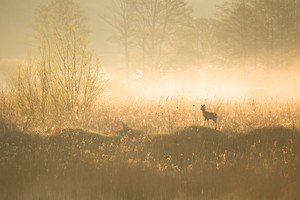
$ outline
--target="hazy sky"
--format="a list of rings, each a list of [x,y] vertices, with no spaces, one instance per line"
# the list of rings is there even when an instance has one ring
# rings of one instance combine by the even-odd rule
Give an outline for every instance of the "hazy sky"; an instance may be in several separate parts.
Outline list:
[[[34,23],[35,9],[42,3],[50,2],[50,0],[0,0],[0,59],[7,59],[22,58],[26,57],[30,48],[31,29],[30,25]],[[103,26],[103,21],[100,16],[104,15],[111,0],[78,0],[80,3],[85,15],[88,17],[88,22],[91,29],[91,40],[92,46],[101,58],[101,54],[111,54],[113,50],[109,50],[107,46],[111,45],[107,42],[108,32],[108,27]],[[208,17],[213,16],[215,9],[215,5],[225,0],[186,0],[193,8],[195,17]]]
[[[30,54],[30,49],[33,43],[31,42],[32,36],[31,25],[34,24],[35,13],[38,6],[44,3],[48,3],[52,0],[0,0],[0,83],[5,77],[5,70],[10,68],[18,63],[18,59],[26,59]],[[284,86],[281,82],[276,81],[279,74],[282,80],[282,71],[271,76],[268,71],[260,73],[255,71],[253,81],[244,82],[238,81],[234,82],[235,78],[227,77],[228,73],[224,73],[215,77],[211,77],[216,73],[210,73],[207,84],[203,83],[201,79],[199,83],[190,81],[192,83],[187,86],[184,86],[187,93],[190,89],[191,93],[195,93],[195,89],[195,85],[203,86],[208,85],[215,88],[200,88],[196,89],[202,95],[204,91],[209,91],[212,95],[224,93],[226,95],[232,93],[237,96],[243,92],[248,92],[253,90],[257,93],[257,87],[254,83],[260,83],[259,88],[264,88],[259,90],[268,95],[268,91],[273,92],[272,95],[293,96],[299,89],[297,81],[299,72],[289,71],[285,72],[286,81]],[[102,64],[109,67],[115,63],[117,51],[112,43],[108,41],[110,28],[101,18],[103,15],[107,15],[109,5],[112,0],[77,0],[80,4],[82,9],[88,20],[88,25],[91,30],[91,44],[97,55],[101,60]],[[216,5],[220,4],[226,0],[186,0],[194,10],[194,16],[199,17],[213,17],[216,11]],[[238,78],[243,77],[247,77],[246,81],[250,78],[247,70],[244,75],[237,74]],[[175,85],[180,83],[185,84],[179,80],[174,78],[175,82],[169,81],[170,85]],[[181,85],[176,88],[166,88],[170,91],[177,92],[179,88],[184,88]],[[267,83],[264,87],[261,84],[262,80]],[[262,77],[258,82],[256,77]],[[203,75],[201,70],[198,75]],[[278,83],[278,85],[274,85],[274,82]],[[287,95],[282,95],[283,91]],[[204,75],[209,73],[205,71]],[[161,88],[159,86],[152,88]],[[199,80],[197,76],[195,80]],[[167,93],[164,89],[163,93]],[[162,85],[169,85],[167,84],[159,84]],[[146,89],[142,88],[143,92]],[[187,75],[189,78],[191,75]],[[257,73],[261,76],[255,74]]]

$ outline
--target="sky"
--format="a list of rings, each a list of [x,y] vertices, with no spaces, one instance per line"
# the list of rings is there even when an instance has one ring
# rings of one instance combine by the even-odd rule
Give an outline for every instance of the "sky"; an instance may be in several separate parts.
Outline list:
[[[36,8],[42,3],[47,3],[51,0],[0,0],[0,60],[7,59],[23,59],[27,57],[31,47],[31,26],[34,22]],[[107,41],[109,28],[104,25],[104,21],[100,19],[106,12],[109,6],[110,0],[77,0],[79,1],[84,13],[88,19],[88,24],[91,29],[91,43],[97,54],[110,54],[115,53],[108,47],[112,45]],[[225,0],[186,0],[193,8],[195,17],[212,17],[216,11],[215,6]]]

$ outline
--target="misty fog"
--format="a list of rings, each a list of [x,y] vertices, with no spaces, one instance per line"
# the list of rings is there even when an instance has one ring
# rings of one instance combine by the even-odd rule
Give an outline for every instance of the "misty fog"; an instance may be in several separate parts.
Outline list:
[[[238,5],[237,1],[194,1],[190,0],[174,9],[174,21],[170,21],[164,32],[160,32],[162,28],[158,19],[158,27],[153,36],[158,40],[151,44],[146,41],[145,45],[156,45],[156,47],[145,46],[143,51],[140,40],[152,36],[140,31],[141,36],[134,34],[125,36],[128,43],[127,58],[124,49],[124,38],[118,30],[122,29],[122,21],[118,21],[122,7],[118,7],[118,1],[84,2],[79,2],[80,8],[87,17],[87,24],[90,31],[90,45],[94,49],[96,56],[100,58],[103,77],[108,80],[104,95],[118,97],[153,97],[182,95],[191,98],[246,98],[250,97],[293,98],[299,97],[298,80],[297,75],[300,74],[298,57],[299,45],[299,14],[290,14],[298,9],[298,1],[269,6],[267,1],[260,1],[256,4],[242,4]],[[32,28],[35,23],[35,14],[38,7],[51,1],[36,1],[32,1],[20,4],[14,1],[1,2],[2,14],[6,13],[7,17],[1,17],[1,36],[4,45],[1,45],[0,68],[2,82],[7,81],[9,76],[16,68],[18,62],[22,62],[35,55],[34,38]],[[158,72],[153,76],[145,78],[147,68],[151,65],[157,65]],[[262,11],[258,10],[260,5],[261,10],[269,8],[265,16],[260,16]],[[275,15],[282,9],[282,15]],[[128,26],[128,32],[133,31]],[[145,32],[149,28],[144,26]],[[239,21],[236,17],[242,18]],[[160,49],[155,49],[158,45]]]
[[[300,78],[300,0],[0,0],[0,199],[96,199],[129,200],[234,199],[300,199]]]

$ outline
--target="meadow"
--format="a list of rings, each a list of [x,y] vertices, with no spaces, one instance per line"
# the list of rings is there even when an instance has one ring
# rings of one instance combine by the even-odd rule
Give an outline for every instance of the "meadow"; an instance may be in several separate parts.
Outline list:
[[[84,122],[80,120],[75,123],[80,124],[84,127],[101,132],[108,133],[113,132],[122,128],[120,121],[125,123],[129,126],[147,133],[162,134],[171,133],[181,128],[193,125],[203,125],[204,119],[200,108],[202,104],[205,104],[208,111],[212,111],[218,113],[218,130],[229,134],[246,133],[254,129],[273,126],[282,126],[293,129],[300,127],[300,99],[288,99],[266,98],[257,98],[227,99],[220,98],[210,99],[190,99],[180,95],[173,97],[167,97],[148,99],[141,98],[139,99],[131,99],[121,100],[123,99],[104,100],[98,104],[99,106],[93,112],[92,117],[88,120]],[[215,128],[213,122],[211,122],[211,128]]]
[[[133,101],[129,100],[102,101],[89,116],[83,119],[73,117],[47,129],[43,129],[36,125],[28,126],[32,129],[22,129],[22,124],[2,119],[0,126],[0,199],[173,199],[177,200],[186,199],[299,199],[300,170],[300,100],[252,99],[236,100],[190,100],[179,96],[175,98],[165,98],[149,100],[141,99]],[[208,110],[218,112],[220,122],[216,131],[211,121],[211,127],[203,127],[203,118],[199,106],[205,102]],[[49,120],[49,126],[54,121]]]

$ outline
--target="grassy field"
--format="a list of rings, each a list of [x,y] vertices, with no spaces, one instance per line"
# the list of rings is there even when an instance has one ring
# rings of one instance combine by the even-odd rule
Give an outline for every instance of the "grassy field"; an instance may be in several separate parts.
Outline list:
[[[300,100],[254,99],[246,99],[237,101],[220,99],[209,101],[204,99],[191,100],[178,96],[174,98],[126,100],[117,100],[109,101],[104,98],[89,116],[57,116],[52,119],[43,120],[44,124],[28,120],[25,129],[21,121],[11,119],[5,120],[6,116],[14,116],[6,110],[2,110],[2,119],[0,125],[0,199],[119,199],[173,199],[177,200],[186,199],[300,199],[300,173]],[[207,110],[217,112],[219,117],[218,129],[214,131],[214,123],[210,127],[203,127],[203,117],[199,106],[205,102]]]
[[[50,135],[46,135],[15,130],[9,130],[2,122],[0,130],[0,199],[145,199],[286,199],[300,199],[300,193],[300,133],[297,129],[287,128],[280,126],[256,129],[241,134],[235,133],[231,134],[201,126],[188,126],[166,134],[151,134],[125,126],[115,133],[110,135],[76,129],[63,129]]]
[[[246,133],[254,129],[273,126],[283,126],[289,128],[300,128],[300,99],[281,100],[275,99],[270,99],[248,98],[236,100],[216,99],[211,100],[205,99],[189,99],[182,96],[178,96],[171,98],[165,98],[149,100],[150,99],[126,100],[120,100],[116,99],[110,100],[103,100],[93,112],[92,117],[84,122],[80,119],[74,124],[100,132],[110,134],[122,128],[120,121],[124,122],[130,126],[136,129],[142,130],[147,133],[162,134],[174,132],[183,127],[194,125],[203,125],[204,119],[200,110],[201,104],[205,104],[208,111],[212,111],[217,112],[219,119],[218,129],[226,133],[235,134]],[[211,127],[214,128],[213,122],[211,122]]]

